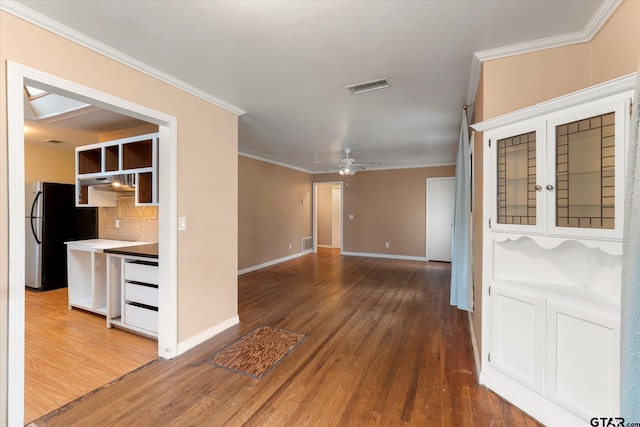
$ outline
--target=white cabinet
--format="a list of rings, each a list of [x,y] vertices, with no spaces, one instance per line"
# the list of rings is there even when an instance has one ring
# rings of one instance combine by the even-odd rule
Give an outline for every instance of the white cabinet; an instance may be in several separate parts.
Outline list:
[[[108,262],[107,256],[103,251],[110,248],[139,245],[145,242],[137,242],[102,239],[89,239],[65,242],[67,249],[67,270],[69,307],[79,308],[106,316],[108,312],[109,303],[108,296],[108,271],[111,266]]]
[[[581,425],[598,416],[615,416],[619,414],[619,379],[620,311],[625,158],[630,114],[630,102],[635,82],[632,75],[474,125],[474,129],[483,132],[484,143],[483,262],[482,291],[482,361],[480,381],[545,424],[552,425]]]
[[[111,309],[107,327],[113,325],[152,337],[157,337],[158,331],[159,284],[158,267],[158,262],[145,257],[141,257],[126,255],[108,254],[108,263],[114,267],[109,278],[109,287],[112,293],[110,298],[111,304]]]
[[[158,178],[157,174],[158,156],[158,133],[152,133],[128,138],[83,146],[76,148],[76,206],[115,206],[116,200],[116,192],[96,190],[90,185],[94,180],[123,175],[130,175],[134,177],[132,184],[135,188],[135,202],[137,206],[156,206],[158,202]]]
[[[492,310],[491,349],[491,364],[506,374],[530,388],[538,392],[542,392],[543,386],[543,321],[544,299],[534,294],[528,294],[515,291],[509,288],[501,288],[494,285],[491,290]]]
[[[521,111],[495,121],[484,132],[491,173],[486,176],[490,181],[491,208],[489,219],[493,231],[539,234],[588,239],[618,239],[622,237],[623,212],[623,186],[624,174],[625,142],[628,138],[628,130],[631,92],[625,90],[599,99],[589,99],[578,106],[558,109],[549,103],[536,117],[528,117]],[[517,121],[500,125],[510,119]]]
[[[620,383],[619,362],[619,322],[615,315],[610,315],[556,302],[549,302],[546,307],[547,313],[546,319],[547,331],[546,347],[547,355],[547,368],[546,395],[553,401],[570,410],[583,419],[587,419],[604,414],[617,414],[619,410],[619,387]]]

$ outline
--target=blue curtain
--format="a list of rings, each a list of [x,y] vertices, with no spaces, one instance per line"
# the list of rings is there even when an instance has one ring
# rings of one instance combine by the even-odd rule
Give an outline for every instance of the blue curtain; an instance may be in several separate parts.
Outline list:
[[[456,165],[455,189],[454,198],[454,224],[452,236],[452,256],[450,304],[467,311],[473,311],[473,294],[471,260],[471,238],[470,234],[471,204],[471,174],[468,119],[467,114],[472,114],[470,106],[468,111],[463,109]]]
[[[640,74],[639,72],[633,102],[633,111],[632,115],[625,187],[625,213],[623,247],[621,303],[621,414],[627,422],[638,422],[640,418],[640,163],[640,148],[638,141],[640,126],[640,115],[639,111],[640,95]]]

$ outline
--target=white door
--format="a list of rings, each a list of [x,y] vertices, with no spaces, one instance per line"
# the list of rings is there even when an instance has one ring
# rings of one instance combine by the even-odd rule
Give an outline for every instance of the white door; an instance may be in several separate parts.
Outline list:
[[[426,204],[426,254],[427,260],[451,262],[453,219],[454,193],[455,183],[455,177],[449,177],[447,178],[433,178],[427,179]]]
[[[341,206],[342,196],[342,192],[340,187],[332,187],[332,248],[341,248],[341,242],[342,210]]]

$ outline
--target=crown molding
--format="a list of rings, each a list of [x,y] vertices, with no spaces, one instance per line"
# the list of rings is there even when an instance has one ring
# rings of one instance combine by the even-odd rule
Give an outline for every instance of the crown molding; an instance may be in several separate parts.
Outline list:
[[[472,59],[471,72],[467,97],[467,104],[470,105],[475,101],[483,62],[518,55],[525,54],[548,49],[582,43],[591,41],[604,25],[622,2],[622,0],[605,0],[601,5],[582,31],[516,44],[494,49],[474,52]]]
[[[249,158],[278,166],[283,167],[302,172],[309,174],[315,173],[309,170],[290,165],[285,163],[279,162],[273,160],[242,152],[238,152],[238,155],[244,157]]]
[[[637,80],[638,73],[633,73],[612,80],[562,96],[491,119],[471,125],[474,130],[484,132],[497,128],[517,123],[561,110],[585,104],[585,103],[613,96],[631,96]]]
[[[244,115],[246,111],[197,88],[108,46],[82,34],[27,7],[13,0],[1,0],[0,9],[17,17],[91,50],[159,80],[226,110],[238,116]]]

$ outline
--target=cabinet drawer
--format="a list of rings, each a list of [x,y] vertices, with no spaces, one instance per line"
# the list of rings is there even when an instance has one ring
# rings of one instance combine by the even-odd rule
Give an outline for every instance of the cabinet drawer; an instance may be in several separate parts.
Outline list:
[[[158,288],[150,286],[144,286],[136,283],[126,282],[125,285],[125,300],[132,302],[140,303],[151,306],[158,307],[159,303],[158,292]]]
[[[126,303],[125,306],[125,315],[124,322],[125,324],[143,329],[156,333],[158,332],[158,311],[157,311]]]
[[[158,285],[159,284],[158,275],[158,268],[156,263],[147,263],[134,261],[134,262],[125,261],[124,276],[125,281],[134,281]]]

